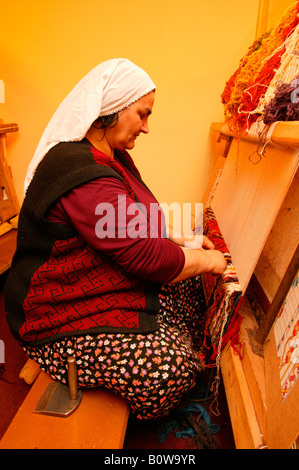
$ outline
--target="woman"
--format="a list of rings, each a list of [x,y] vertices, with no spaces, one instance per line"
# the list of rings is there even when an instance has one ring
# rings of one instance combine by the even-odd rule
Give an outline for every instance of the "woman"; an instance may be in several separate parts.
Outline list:
[[[33,359],[56,380],[67,382],[66,361],[69,355],[76,356],[79,387],[105,386],[123,395],[128,401],[137,417],[146,419],[162,417],[192,388],[202,367],[195,351],[202,332],[200,325],[200,272],[222,273],[227,265],[224,258],[207,238],[199,249],[185,249],[183,239],[172,240],[162,237],[163,224],[160,219],[153,225],[149,209],[158,202],[146,186],[127,151],[133,148],[140,133],[148,133],[148,119],[153,109],[156,86],[144,71],[126,59],[112,59],[99,65],[83,78],[62,103],[47,126],[28,169],[25,182],[26,193],[19,219],[18,243],[6,287],[6,311],[10,329],[28,356]]]

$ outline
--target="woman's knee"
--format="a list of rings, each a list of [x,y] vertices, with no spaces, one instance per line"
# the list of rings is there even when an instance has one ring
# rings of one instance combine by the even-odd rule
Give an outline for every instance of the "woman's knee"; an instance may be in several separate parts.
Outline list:
[[[169,414],[170,410],[178,404],[186,393],[192,389],[195,384],[196,378],[196,369],[193,367],[185,367],[184,365],[181,367],[171,367],[168,372],[163,373],[159,380],[155,379],[147,383],[148,387],[138,388],[132,388],[127,398],[130,403],[132,412],[140,419],[157,419]]]

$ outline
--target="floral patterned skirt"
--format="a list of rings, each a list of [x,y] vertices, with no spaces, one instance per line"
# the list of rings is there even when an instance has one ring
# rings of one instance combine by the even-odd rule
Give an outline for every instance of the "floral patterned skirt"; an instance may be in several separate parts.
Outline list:
[[[200,276],[177,283],[162,285],[159,297],[161,306],[158,318],[160,329],[148,334],[103,334],[68,337],[56,342],[36,347],[22,346],[27,356],[39,363],[41,369],[50,374],[52,378],[67,384],[67,373],[66,362],[68,356],[76,356],[78,383],[79,388],[103,386],[113,390],[126,398],[134,414],[141,419],[159,418],[169,413],[170,409],[176,406],[184,394],[193,388],[198,374],[203,368],[197,353],[203,340],[203,315],[205,307]]]

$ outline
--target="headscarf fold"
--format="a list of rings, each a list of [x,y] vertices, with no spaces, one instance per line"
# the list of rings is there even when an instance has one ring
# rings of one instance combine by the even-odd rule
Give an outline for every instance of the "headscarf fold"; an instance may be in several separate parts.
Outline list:
[[[99,117],[115,113],[127,107],[156,88],[154,83],[145,71],[127,59],[120,58],[105,61],[94,68],[84,77],[80,81],[67,96],[60,105],[52,117],[43,134],[28,168],[24,185],[25,194],[38,165],[49,150],[59,142],[81,141],[94,121]]]

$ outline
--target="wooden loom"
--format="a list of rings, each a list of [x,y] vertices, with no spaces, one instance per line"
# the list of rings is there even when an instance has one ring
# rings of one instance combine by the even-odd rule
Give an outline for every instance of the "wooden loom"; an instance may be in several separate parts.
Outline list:
[[[299,379],[292,387],[286,398],[282,400],[281,387],[273,324],[283,301],[298,269],[298,170],[299,122],[278,122],[262,145],[257,135],[253,134],[240,138],[235,138],[225,123],[213,123],[211,129],[213,157],[217,160],[215,170],[204,197],[205,202],[213,209],[221,232],[230,252],[244,295],[254,283],[263,294],[265,313],[259,321],[251,309],[247,297],[243,301],[240,313],[243,317],[240,334],[243,347],[242,360],[228,344],[221,354],[221,369],[237,448],[289,448],[295,444],[299,434]]]

